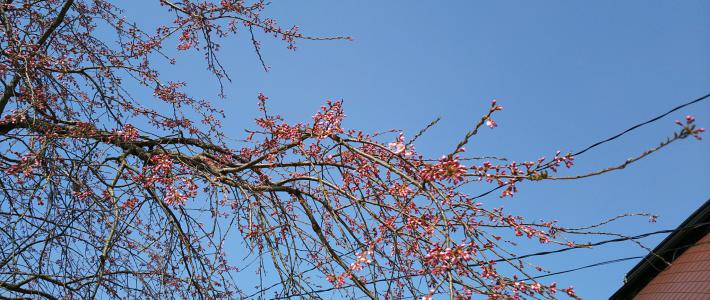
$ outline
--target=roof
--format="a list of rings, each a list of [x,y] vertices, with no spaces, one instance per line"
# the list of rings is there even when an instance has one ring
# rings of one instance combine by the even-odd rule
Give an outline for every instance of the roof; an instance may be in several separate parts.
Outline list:
[[[631,299],[637,295],[647,284],[668,266],[666,262],[671,263],[690,247],[707,235],[710,231],[710,200],[707,200],[704,204],[693,213],[654,249],[626,274],[623,286],[609,298],[612,300]]]

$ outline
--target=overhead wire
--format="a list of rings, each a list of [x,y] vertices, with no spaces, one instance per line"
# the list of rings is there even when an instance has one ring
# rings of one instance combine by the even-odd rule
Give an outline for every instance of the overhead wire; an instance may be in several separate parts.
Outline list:
[[[558,250],[544,251],[506,258],[501,258],[493,261],[497,262],[519,260],[531,257],[549,255],[579,249],[586,249],[607,244],[640,239],[660,234],[667,233],[671,234],[682,231],[696,229],[710,224],[710,222],[699,223],[691,226],[679,227],[675,229],[661,230],[646,233],[633,236],[609,239],[593,243],[582,244],[572,247],[566,247]],[[562,274],[608,264],[634,259],[640,259],[646,256],[635,256],[625,258],[606,261],[562,271],[533,277],[524,280],[528,280]],[[272,299],[285,299],[293,297],[300,297],[328,292],[348,288],[355,285],[342,285],[344,286],[326,288],[303,293],[280,296]],[[367,282],[363,284],[376,284],[382,282],[410,277],[417,277],[423,275],[404,275],[396,277],[380,279]],[[668,249],[665,251],[673,251],[689,246],[682,246],[672,249]],[[469,264],[468,267],[474,267],[482,265],[480,264]],[[255,293],[250,296],[247,299],[257,294]]]
[[[691,105],[701,102],[710,98],[710,93],[704,95],[687,102],[674,107],[669,110],[646,121],[638,123],[610,137],[592,144],[583,149],[573,153],[572,156],[575,157],[580,155],[592,149],[619,138],[622,136],[639,128],[657,121],[669,115],[674,112]],[[504,184],[491,189],[472,198],[475,199],[483,197],[505,186],[507,186]],[[549,168],[551,165],[549,163],[537,168],[536,171],[541,171]]]
[[[592,144],[583,149],[576,152],[571,155],[576,156],[583,154],[592,149],[617,139],[639,128],[657,121],[678,110],[710,98],[710,92],[700,97],[674,107],[667,111],[641,123],[638,123],[610,137]],[[673,230],[661,230],[638,235],[630,237],[625,237],[606,240],[574,247],[569,247],[556,250],[538,252],[499,260],[518,260],[530,257],[548,255],[578,249],[593,247],[611,243],[638,239],[654,235],[666,233],[672,233],[681,230],[685,228],[677,228]],[[643,256],[635,256],[605,261],[572,269],[555,272],[534,277],[527,279],[528,280],[573,272],[593,267],[636,259],[643,258]],[[295,295],[288,295],[281,297],[277,297],[277,299],[290,297],[311,295],[341,289],[349,286],[343,286],[338,288],[327,288]],[[475,199],[485,196],[505,186],[501,185],[472,198]],[[398,278],[388,278],[390,279],[375,280],[364,284],[373,284],[388,280],[400,279]],[[548,169],[551,165],[542,165],[540,170]],[[409,277],[413,275],[407,275],[399,278]],[[476,266],[481,264],[474,264],[468,266]],[[438,119],[432,122],[434,125]],[[706,225],[706,223],[695,226]]]

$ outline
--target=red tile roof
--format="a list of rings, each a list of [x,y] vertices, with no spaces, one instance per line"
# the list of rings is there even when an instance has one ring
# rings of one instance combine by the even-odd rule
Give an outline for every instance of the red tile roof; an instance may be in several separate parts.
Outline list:
[[[708,234],[693,246],[687,250],[668,267],[653,278],[637,295],[634,299],[670,299],[670,294],[675,294],[682,295],[686,299],[691,296],[703,296],[704,299],[710,299],[710,234]]]
[[[708,200],[665,239],[648,255],[638,264],[627,273],[624,284],[610,299],[614,300],[633,299],[652,299],[656,300],[689,299],[710,299],[710,200]]]

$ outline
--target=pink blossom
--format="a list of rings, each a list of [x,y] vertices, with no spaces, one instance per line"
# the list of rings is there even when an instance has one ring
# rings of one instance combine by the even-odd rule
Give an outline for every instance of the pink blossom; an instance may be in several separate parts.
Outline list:
[[[486,120],[486,125],[490,128],[494,128],[498,126],[497,124],[492,118],[488,117]]]

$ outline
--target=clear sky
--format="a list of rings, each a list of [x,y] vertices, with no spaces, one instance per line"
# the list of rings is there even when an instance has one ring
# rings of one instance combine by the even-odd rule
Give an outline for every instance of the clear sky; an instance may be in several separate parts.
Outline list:
[[[710,1],[324,1],[274,1],[265,12],[284,24],[298,24],[305,34],[322,36],[350,35],[355,41],[301,42],[296,52],[286,50],[284,44],[264,38],[263,56],[272,70],[266,74],[260,67],[246,34],[226,43],[222,51],[223,62],[235,81],[228,85],[224,105],[228,118],[224,123],[229,134],[240,139],[256,112],[256,95],[261,91],[270,97],[271,111],[279,112],[290,121],[305,121],[328,99],[345,99],[346,127],[367,130],[402,129],[408,137],[438,116],[443,120],[416,144],[418,150],[436,157],[449,151],[495,98],[506,108],[497,117],[499,128],[484,131],[466,147],[469,155],[497,155],[520,161],[552,156],[555,150],[575,151],[710,91]],[[652,212],[660,216],[656,224],[641,218],[616,224],[608,230],[631,234],[674,228],[710,196],[710,134],[702,141],[684,140],[622,171],[573,182],[551,182],[520,185],[520,192],[514,199],[500,199],[494,194],[482,200],[489,206],[501,206],[532,219],[556,219],[566,226],[586,225],[626,212]],[[564,174],[576,174],[617,164],[654,146],[678,129],[672,122],[692,113],[700,124],[710,128],[710,100],[688,108],[577,158],[577,166]],[[563,286],[574,285],[581,296],[587,299],[607,299],[622,283],[625,272],[639,261],[633,260],[547,278]],[[631,243],[570,252],[535,260],[553,272],[613,259],[647,254]],[[170,75],[188,82],[195,94],[213,97],[217,86],[213,78],[203,73],[204,62],[181,59]],[[126,1],[127,14],[142,22],[151,22],[152,14],[137,1]],[[663,236],[642,240],[652,248]],[[482,192],[486,187],[473,185],[470,193]]]

